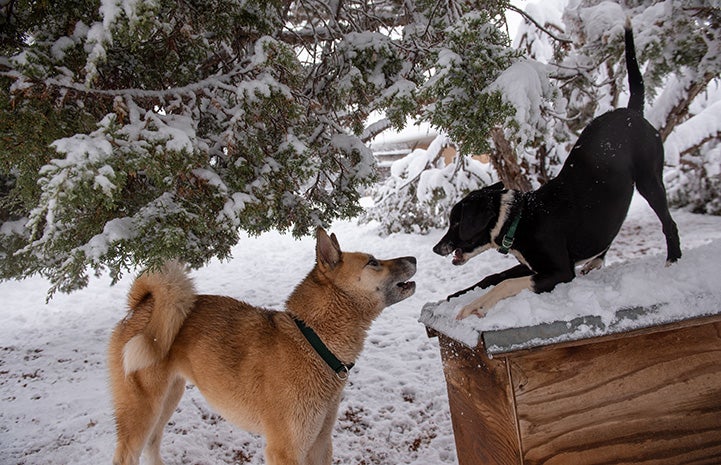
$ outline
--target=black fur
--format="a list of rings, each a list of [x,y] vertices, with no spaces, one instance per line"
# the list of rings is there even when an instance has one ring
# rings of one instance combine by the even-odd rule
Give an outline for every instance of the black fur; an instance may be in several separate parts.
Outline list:
[[[575,264],[596,258],[602,260],[626,217],[635,185],[639,192],[649,203],[660,220],[666,239],[668,264],[681,258],[677,227],[669,212],[662,177],[664,154],[660,135],[643,116],[644,86],[635,56],[632,31],[627,26],[625,40],[630,96],[628,107],[609,112],[595,119],[583,130],[558,176],[537,190],[525,193],[504,189],[501,183],[472,192],[452,208],[448,232],[432,250],[441,255],[455,254],[453,263],[459,265],[487,248],[498,248],[516,215],[521,214],[511,251],[522,263],[503,272],[488,276],[471,287],[450,296],[454,297],[477,287],[486,288],[511,278],[532,276],[532,289],[536,292],[550,292],[558,283],[571,281],[575,276]]]

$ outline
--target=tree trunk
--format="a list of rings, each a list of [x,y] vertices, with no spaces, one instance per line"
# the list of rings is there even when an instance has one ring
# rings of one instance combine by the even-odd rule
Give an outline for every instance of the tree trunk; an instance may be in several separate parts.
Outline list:
[[[522,170],[515,152],[506,138],[501,128],[495,127],[490,132],[495,148],[490,155],[491,161],[502,182],[506,188],[519,190],[525,192],[531,190],[531,184],[527,177]]]

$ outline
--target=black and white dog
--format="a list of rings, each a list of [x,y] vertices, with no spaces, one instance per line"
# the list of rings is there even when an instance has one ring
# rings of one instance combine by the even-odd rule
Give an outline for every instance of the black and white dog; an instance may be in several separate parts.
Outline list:
[[[442,256],[453,253],[453,265],[461,265],[471,258],[490,248],[515,255],[520,264],[502,272],[490,275],[469,288],[450,296],[455,297],[477,287],[493,289],[463,308],[456,318],[461,319],[473,314],[482,316],[500,300],[515,295],[525,288],[538,293],[552,291],[557,284],[574,280],[575,266],[583,263],[582,274],[601,267],[606,253],[626,217],[635,185],[639,192],[648,202],[660,220],[666,239],[668,265],[682,257],[677,228],[669,212],[662,177],[664,154],[660,135],[643,116],[644,84],[636,59],[632,31],[627,23],[625,34],[626,59],[630,92],[628,108],[616,109],[597,118],[585,128],[569,155],[558,176],[537,190],[525,193],[506,189],[499,183],[470,193],[452,208],[448,232],[432,250]]]

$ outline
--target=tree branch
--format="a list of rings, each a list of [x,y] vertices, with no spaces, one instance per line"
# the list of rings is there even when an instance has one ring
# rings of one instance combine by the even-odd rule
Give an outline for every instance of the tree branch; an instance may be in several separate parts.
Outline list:
[[[685,149],[679,153],[679,159],[681,164],[684,164],[685,160],[684,161],[684,156],[695,152],[698,150],[706,143],[713,140],[717,140],[721,139],[721,131],[717,131],[716,133],[708,136],[702,139],[690,146]]]
[[[662,141],[665,142],[668,137],[683,118],[688,115],[689,107],[693,100],[697,97],[699,93],[706,89],[711,80],[716,77],[710,73],[706,73],[700,80],[692,84],[689,88],[685,98],[681,99],[671,110],[666,117],[664,124],[659,130]]]
[[[545,27],[543,26],[527,13],[526,12],[511,4],[508,4],[507,8],[521,15],[525,19],[530,22],[540,30],[555,40],[564,43],[573,43],[572,40],[560,37],[553,33]]]
[[[361,141],[365,143],[369,142],[373,138],[387,129],[391,127],[390,119],[385,118],[371,124],[365,128],[363,132],[360,136]]]

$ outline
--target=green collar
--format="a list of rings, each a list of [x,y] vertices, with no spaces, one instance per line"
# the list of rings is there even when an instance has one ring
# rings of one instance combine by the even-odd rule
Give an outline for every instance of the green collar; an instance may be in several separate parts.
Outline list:
[[[514,241],[516,230],[520,221],[522,213],[522,205],[521,203],[518,213],[513,220],[508,230],[504,236],[502,240],[501,246],[497,249],[499,253],[503,254],[507,254],[512,246]]]
[[[347,380],[349,372],[353,367],[355,363],[346,364],[342,363],[328,348],[322,341],[312,328],[308,327],[302,320],[292,317],[294,321],[308,342],[335,373],[338,378],[343,381]]]

